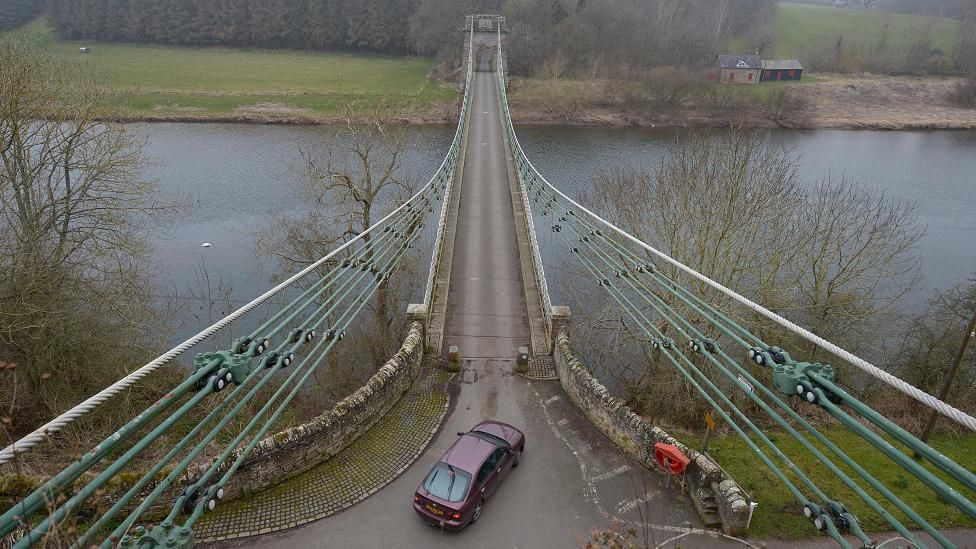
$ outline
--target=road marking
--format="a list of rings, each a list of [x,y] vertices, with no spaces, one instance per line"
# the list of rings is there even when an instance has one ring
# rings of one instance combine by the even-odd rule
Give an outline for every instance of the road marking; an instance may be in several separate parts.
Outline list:
[[[613,470],[591,478],[591,480],[596,481],[600,481],[608,479],[627,472],[631,470],[630,466],[625,464]]]
[[[560,400],[560,397],[557,395],[555,395],[545,401],[546,406],[547,405],[551,404],[556,401]]]
[[[562,426],[567,424],[569,420],[565,418],[563,418],[557,422],[557,425]]]
[[[592,501],[598,512],[609,521],[618,523],[622,525],[630,525],[679,534],[690,535],[697,535],[707,538],[717,539],[721,538],[735,541],[749,547],[758,549],[757,546],[746,541],[717,531],[703,529],[650,523],[643,521],[627,521],[611,514],[604,510],[599,500],[599,496],[593,479],[588,476],[586,464],[565,436],[561,433],[552,419],[545,402],[540,399],[539,403],[543,411],[546,421],[554,433],[574,455],[578,463],[584,483],[584,499]]]
[[[654,498],[657,495],[653,493],[648,493],[639,498],[623,501],[618,504],[616,509],[618,514],[625,514],[635,509],[640,505],[646,504]]]

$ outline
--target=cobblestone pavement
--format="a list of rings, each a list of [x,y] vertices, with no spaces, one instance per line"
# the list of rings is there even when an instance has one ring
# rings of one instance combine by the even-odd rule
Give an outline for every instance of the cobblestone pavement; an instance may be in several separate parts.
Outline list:
[[[553,358],[548,356],[531,358],[528,363],[528,371],[521,375],[526,378],[534,380],[554,380],[558,379],[555,364]]]
[[[307,472],[287,480],[271,489],[256,495],[229,502],[205,517],[194,529],[199,541],[213,541],[264,534],[297,526],[336,513],[370,496],[403,473],[425,449],[442,423],[448,408],[454,375],[432,365],[427,361],[414,384],[396,405],[367,432],[330,460]]]

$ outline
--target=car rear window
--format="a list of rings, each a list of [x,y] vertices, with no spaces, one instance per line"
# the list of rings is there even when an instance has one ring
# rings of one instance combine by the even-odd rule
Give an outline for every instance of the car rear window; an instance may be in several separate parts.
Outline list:
[[[470,474],[456,467],[452,467],[440,461],[430,472],[423,485],[424,489],[429,493],[443,500],[451,502],[457,502],[462,501],[472,478]]]
[[[501,447],[508,447],[509,445],[507,441],[500,437],[496,435],[482,431],[470,431],[470,435],[476,436],[494,444]]]

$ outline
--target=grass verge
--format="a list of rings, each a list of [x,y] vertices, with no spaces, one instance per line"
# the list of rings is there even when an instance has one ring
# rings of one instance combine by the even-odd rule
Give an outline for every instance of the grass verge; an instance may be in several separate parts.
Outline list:
[[[809,520],[803,516],[799,504],[783,483],[772,473],[737,435],[727,435],[711,441],[709,453],[758,503],[750,528],[750,537],[761,539],[798,539],[812,537],[816,532]],[[940,529],[958,527],[976,527],[976,521],[939,497],[918,479],[880,454],[876,449],[846,429],[835,426],[820,430],[831,440],[840,447],[853,459],[935,527]],[[861,520],[863,528],[869,532],[891,531],[891,527],[787,432],[768,432],[769,438],[828,495],[843,503]],[[968,470],[976,470],[976,433],[961,436],[945,435],[933,437],[932,446]],[[915,525],[875,490],[866,490],[900,521],[910,527]],[[794,473],[786,474],[803,493],[810,493]],[[855,480],[859,478],[837,458],[831,460]],[[837,457],[820,444],[815,444],[827,457]],[[693,448],[701,448],[700,440],[688,436]],[[758,438],[752,438],[763,451],[769,450]],[[885,436],[890,442],[903,451],[904,447]],[[766,452],[776,464],[782,465],[770,452]],[[922,461],[929,471],[936,472],[935,468]],[[938,472],[939,477],[948,480],[948,476]]]

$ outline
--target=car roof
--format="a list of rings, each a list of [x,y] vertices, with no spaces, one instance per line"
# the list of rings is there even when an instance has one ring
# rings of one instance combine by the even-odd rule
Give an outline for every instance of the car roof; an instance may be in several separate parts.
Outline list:
[[[460,437],[442,457],[441,461],[454,467],[457,467],[469,472],[476,472],[484,461],[498,446],[481,438],[474,436],[465,435]]]

